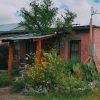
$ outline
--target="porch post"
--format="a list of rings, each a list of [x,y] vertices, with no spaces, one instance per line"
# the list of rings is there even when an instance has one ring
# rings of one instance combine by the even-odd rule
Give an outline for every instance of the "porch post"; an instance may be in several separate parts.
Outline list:
[[[42,47],[41,43],[43,43],[41,41],[43,40],[39,39],[38,40],[36,44],[36,52],[37,64],[40,65],[41,63],[41,53]]]
[[[8,62],[8,74],[10,78],[11,76],[12,71],[13,59],[13,42],[10,41],[9,44],[9,49]]]

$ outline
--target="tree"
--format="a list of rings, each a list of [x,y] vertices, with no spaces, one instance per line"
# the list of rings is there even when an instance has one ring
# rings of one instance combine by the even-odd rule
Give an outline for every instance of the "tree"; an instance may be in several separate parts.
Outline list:
[[[58,13],[58,9],[57,7],[53,7],[53,2],[50,0],[43,0],[40,4],[37,0],[33,0],[29,5],[30,6],[30,10],[29,11],[24,8],[21,10],[21,14],[19,14],[23,17],[24,21],[23,20],[20,24],[26,28],[26,30],[30,31],[29,32],[41,34],[47,34],[51,33],[55,31],[67,30],[71,29],[73,20],[74,19],[76,15],[68,10],[65,10],[68,12],[65,12],[65,16],[61,16],[63,17],[63,20],[59,19],[61,18],[56,18],[56,17]],[[55,30],[52,30],[52,28],[53,26]]]
[[[65,32],[72,33],[72,25],[73,27],[72,22],[73,22],[75,17],[76,17],[76,14],[75,14],[67,9],[66,10],[64,14],[66,15],[62,15],[62,18],[57,18],[56,24],[56,28],[58,32],[60,31],[61,32]]]
[[[51,27],[52,26],[55,19],[55,17],[57,13],[57,9],[56,7],[52,7],[53,4],[51,0],[43,0],[43,3],[39,3],[36,1],[31,2],[30,5],[31,9],[32,10],[28,11],[27,10],[23,8],[21,11],[21,15],[24,19],[23,23],[22,21],[21,24],[21,25],[25,26],[26,29],[31,32],[34,32],[42,34],[50,33]]]

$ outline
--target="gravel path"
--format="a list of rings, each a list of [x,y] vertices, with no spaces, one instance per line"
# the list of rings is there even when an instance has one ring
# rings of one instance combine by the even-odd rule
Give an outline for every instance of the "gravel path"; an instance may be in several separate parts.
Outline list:
[[[19,94],[11,93],[10,88],[0,88],[0,100],[34,100],[33,97],[25,96],[23,96]]]
[[[16,96],[12,95],[3,95],[5,96],[0,96],[0,100],[33,100],[33,97],[29,97],[14,95]]]

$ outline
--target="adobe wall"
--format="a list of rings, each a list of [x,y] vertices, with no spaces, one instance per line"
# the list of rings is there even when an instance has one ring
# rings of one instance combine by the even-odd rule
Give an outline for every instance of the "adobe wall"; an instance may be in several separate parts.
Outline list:
[[[87,61],[85,60],[88,59],[89,55],[88,52],[88,48],[90,40],[89,33],[76,33],[74,34],[68,34],[63,37],[64,38],[79,38],[77,39],[81,40],[81,61],[83,62]],[[68,59],[69,55],[68,45],[70,40],[65,40],[64,45],[64,46],[60,48],[60,54],[63,59]]]
[[[94,32],[94,57],[98,59],[100,63],[100,29],[95,29]]]

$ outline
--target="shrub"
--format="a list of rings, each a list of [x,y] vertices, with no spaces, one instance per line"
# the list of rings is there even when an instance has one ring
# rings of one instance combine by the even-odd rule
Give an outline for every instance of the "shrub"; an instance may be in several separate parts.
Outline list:
[[[0,74],[0,87],[4,87],[9,86],[11,82],[8,77],[8,74],[6,73],[2,74],[4,73]]]
[[[43,88],[44,87],[48,90],[68,91],[72,91],[73,89],[77,89],[82,88],[87,89],[88,87],[88,86],[87,82],[82,80],[82,76],[80,79],[81,71],[80,64],[77,64],[73,62],[69,62],[69,61],[67,62],[59,58],[56,53],[50,52],[52,53],[44,53],[43,56],[43,60],[44,58],[46,59],[41,62],[41,66],[37,66],[35,63],[30,69],[29,67],[26,71],[25,82],[26,82],[32,86],[33,88],[38,87],[42,86],[41,87]],[[29,80],[30,78],[30,82]]]
[[[76,62],[69,61],[65,61],[60,58],[55,51],[53,51],[49,53],[43,53],[42,57],[41,64],[37,64],[37,60],[35,56],[34,59],[34,64],[31,65],[31,68],[29,65],[26,69],[23,77],[18,80],[14,82],[13,87],[14,90],[19,91],[23,90],[26,86],[27,85],[34,90],[40,91],[44,91],[45,88],[48,91],[53,91],[68,92],[77,91],[81,91],[85,90],[90,89],[89,82],[93,81],[97,79],[99,79],[98,76],[98,75],[93,64],[93,63],[88,64],[90,65],[85,64],[81,64]],[[30,88],[29,91],[31,90]]]
[[[56,84],[56,77],[54,73],[56,71],[52,70],[49,66],[47,68],[43,67],[34,67],[30,68],[27,70],[27,74],[25,75],[27,75],[25,79],[28,84],[29,84],[34,88],[42,86],[43,87],[49,88],[53,88],[55,86],[52,86]],[[30,78],[30,82],[29,80]]]
[[[25,87],[25,81],[23,79],[19,79],[15,81],[14,81],[12,85],[12,90],[13,90],[17,92],[21,92]]]
[[[91,88],[89,87],[87,82],[80,79],[77,79],[77,78],[73,76],[68,76],[70,77],[67,77],[63,79],[60,81],[58,82],[62,82],[60,84],[61,89],[62,87],[63,93],[65,91],[66,92],[70,92],[81,91],[88,90]]]
[[[100,80],[99,76],[100,78],[100,76],[98,72],[97,72],[95,68],[96,68],[93,62],[89,63],[91,64],[81,64],[82,71],[83,73],[83,77],[86,81],[90,82],[98,80],[99,82]]]

